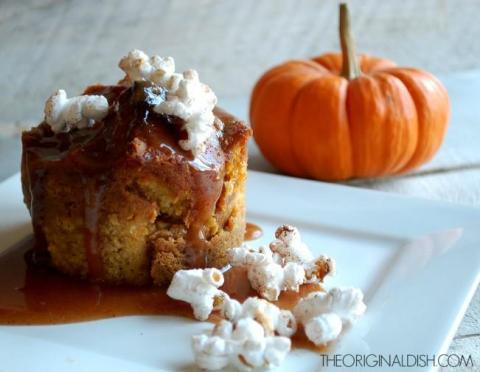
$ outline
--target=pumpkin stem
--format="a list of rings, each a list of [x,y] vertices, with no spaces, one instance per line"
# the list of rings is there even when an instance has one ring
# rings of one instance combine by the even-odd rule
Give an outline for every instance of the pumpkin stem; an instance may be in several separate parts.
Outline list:
[[[349,80],[355,79],[357,77],[361,74],[360,68],[356,57],[353,38],[352,37],[350,27],[350,18],[348,9],[347,4],[341,2],[340,6],[339,29],[340,38],[342,54],[342,60],[343,58],[341,76],[342,76]]]

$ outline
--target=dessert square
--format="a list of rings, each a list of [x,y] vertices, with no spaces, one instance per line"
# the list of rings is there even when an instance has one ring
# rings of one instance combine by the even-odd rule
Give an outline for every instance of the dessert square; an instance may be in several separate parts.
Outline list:
[[[92,85],[81,96],[68,99],[64,91],[59,91],[47,101],[45,121],[22,135],[22,184],[25,202],[31,214],[37,245],[37,257],[47,256],[51,265],[65,273],[95,281],[119,284],[124,283],[141,285],[152,282],[160,285],[168,282],[178,269],[196,267],[221,267],[227,263],[227,250],[242,243],[245,230],[245,189],[247,158],[247,141],[251,133],[250,129],[233,116],[215,106],[216,98],[203,105],[203,97],[210,97],[214,93],[198,81],[198,75],[189,71],[181,75],[164,68],[161,82],[151,76],[163,71],[153,56],[149,59],[132,53],[119,64],[128,74],[117,86]],[[140,67],[142,63],[151,67],[150,75],[132,73],[130,66]]]

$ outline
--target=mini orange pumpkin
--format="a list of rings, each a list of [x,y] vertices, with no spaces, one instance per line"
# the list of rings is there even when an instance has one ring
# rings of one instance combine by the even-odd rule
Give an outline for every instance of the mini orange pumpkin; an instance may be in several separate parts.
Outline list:
[[[348,9],[345,4],[340,4],[340,34],[342,54],[325,54],[310,60],[292,60],[271,69],[262,76],[253,90],[250,107],[250,118],[255,139],[265,157],[277,168],[291,175],[327,180],[343,180],[356,177],[372,177],[403,173],[429,160],[439,148],[445,135],[449,114],[449,100],[446,90],[439,80],[430,73],[416,69],[396,67],[392,61],[365,55],[356,57],[350,33]]]

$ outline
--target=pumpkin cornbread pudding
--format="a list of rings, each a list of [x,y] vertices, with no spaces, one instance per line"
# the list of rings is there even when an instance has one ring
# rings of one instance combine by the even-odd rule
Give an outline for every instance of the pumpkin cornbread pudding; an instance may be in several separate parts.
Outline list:
[[[22,183],[25,202],[31,214],[37,246],[36,257],[47,256],[54,267],[65,273],[95,281],[114,283],[145,284],[150,282],[161,284],[168,282],[179,269],[197,267],[221,267],[227,263],[227,250],[242,243],[245,229],[245,204],[244,199],[247,157],[247,142],[251,130],[231,115],[215,107],[216,97],[209,87],[200,82],[195,71],[189,70],[181,74],[175,73],[173,58],[149,57],[136,49],[121,60],[120,66],[126,73],[125,79],[113,86],[94,85],[87,88],[82,96],[70,98],[60,89],[46,102],[44,122],[23,134]]]

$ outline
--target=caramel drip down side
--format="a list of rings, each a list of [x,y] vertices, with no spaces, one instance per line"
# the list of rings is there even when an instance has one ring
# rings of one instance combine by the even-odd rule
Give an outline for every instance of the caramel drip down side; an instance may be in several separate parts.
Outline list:
[[[102,278],[104,270],[99,235],[99,222],[101,210],[101,206],[105,191],[105,185],[101,183],[94,178],[90,179],[84,176],[81,176],[82,182],[84,186],[84,235],[85,253],[88,269],[88,275],[91,280],[99,280]]]
[[[23,181],[24,193],[27,192],[29,197],[28,209],[32,220],[32,226],[35,239],[35,243],[32,257],[37,263],[42,264],[48,263],[50,256],[48,250],[47,240],[42,227],[45,216],[45,209],[44,204],[45,193],[44,186],[45,188],[44,180],[47,170],[38,166],[38,160],[37,155],[29,151],[25,151],[22,160],[22,167],[27,179]]]
[[[215,206],[221,194],[223,183],[223,179],[216,171],[204,170],[193,170],[194,185],[193,188],[195,197],[195,201],[190,216],[191,222],[187,234],[187,245],[185,253],[186,260],[189,267],[208,267],[208,245],[206,228],[209,220],[214,214],[215,210]]]

